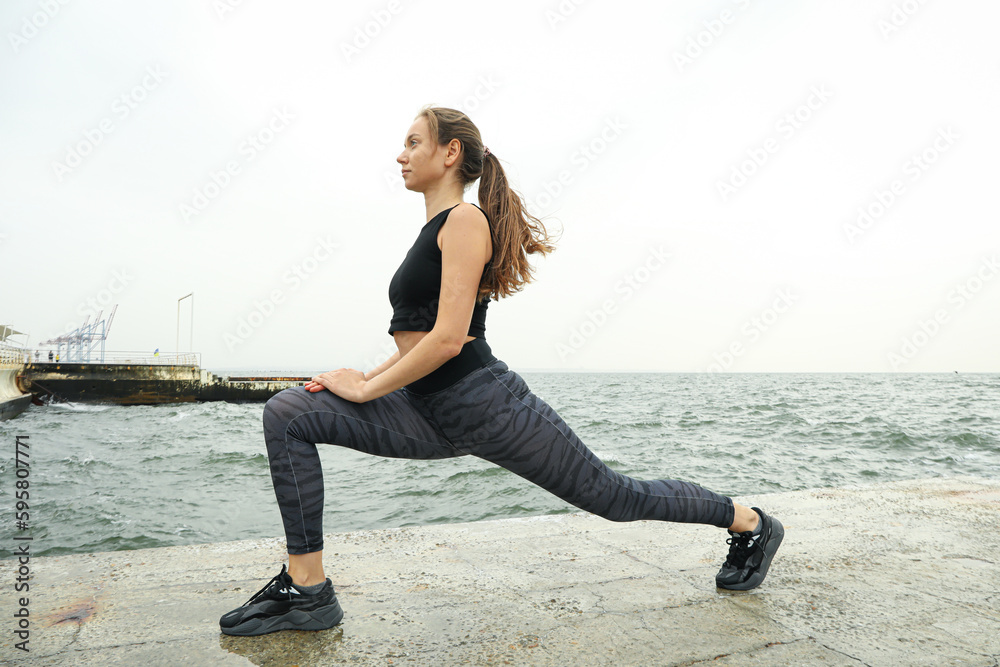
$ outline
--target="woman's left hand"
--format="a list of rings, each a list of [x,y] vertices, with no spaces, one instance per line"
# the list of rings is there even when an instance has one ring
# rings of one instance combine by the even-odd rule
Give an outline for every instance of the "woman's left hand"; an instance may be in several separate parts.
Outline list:
[[[342,368],[337,370],[323,373],[316,376],[304,385],[307,390],[314,393],[326,389],[345,399],[358,403],[364,403],[367,399],[364,392],[366,381],[364,373],[354,369]]]

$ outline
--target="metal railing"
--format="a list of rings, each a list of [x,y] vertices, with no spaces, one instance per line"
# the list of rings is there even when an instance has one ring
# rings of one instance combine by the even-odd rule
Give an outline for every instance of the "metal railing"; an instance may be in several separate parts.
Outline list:
[[[17,366],[24,364],[29,351],[22,348],[12,347],[4,344],[0,344],[0,365]]]
[[[120,364],[139,365],[201,366],[201,353],[165,353],[153,354],[147,351],[110,351],[104,353],[103,359],[92,359],[88,361],[69,361],[64,358],[59,359],[60,363]],[[35,358],[35,350],[31,350],[30,355],[30,362],[49,363],[49,350],[37,350],[39,358]],[[24,356],[24,351],[22,351],[22,361]],[[56,362],[54,356],[52,362]]]

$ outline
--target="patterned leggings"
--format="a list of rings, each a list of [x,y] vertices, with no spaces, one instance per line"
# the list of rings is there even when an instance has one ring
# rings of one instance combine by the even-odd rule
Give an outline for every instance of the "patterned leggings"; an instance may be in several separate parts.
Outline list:
[[[316,443],[328,443],[379,456],[412,459],[433,459],[473,455],[502,466],[579,508],[613,521],[657,520],[729,527],[734,519],[733,500],[691,483],[674,480],[639,481],[614,471],[593,454],[551,407],[531,392],[523,379],[500,359],[494,359],[446,388],[423,396],[405,387],[367,403],[354,403],[325,390],[313,394],[302,387],[289,388],[272,397],[265,406],[263,424],[273,484],[284,527],[289,555],[323,550],[324,483]]]

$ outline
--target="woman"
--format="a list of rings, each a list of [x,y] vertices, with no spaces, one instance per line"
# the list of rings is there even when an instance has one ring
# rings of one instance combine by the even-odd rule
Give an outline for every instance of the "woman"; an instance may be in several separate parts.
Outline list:
[[[533,280],[526,255],[554,250],[543,224],[528,213],[520,196],[510,189],[498,159],[484,146],[477,128],[464,113],[446,108],[424,107],[411,125],[398,159],[406,189],[424,194],[427,220],[388,286],[393,315],[389,330],[399,350],[388,360],[368,373],[344,368],[318,375],[302,387],[286,389],[269,400],[264,411],[264,429],[272,479],[287,539],[288,565],[245,604],[220,618],[225,634],[257,635],[284,629],[319,630],[337,625],[344,616],[322,564],[324,487],[316,443],[330,443],[385,457],[428,459],[473,455],[500,465],[582,509],[614,521],[656,520],[708,524],[730,529],[730,552],[716,578],[718,587],[745,591],[761,584],[783,536],[783,525],[756,508],[750,509],[694,484],[673,480],[639,481],[614,472],[595,456],[552,409],[530,391],[524,380],[493,355],[484,335],[488,300],[509,296]],[[465,189],[479,178],[479,207],[462,201]]]

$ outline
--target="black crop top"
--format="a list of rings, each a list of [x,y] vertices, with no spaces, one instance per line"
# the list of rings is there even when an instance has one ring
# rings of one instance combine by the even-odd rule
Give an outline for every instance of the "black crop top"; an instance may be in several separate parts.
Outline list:
[[[390,281],[388,295],[394,312],[388,332],[391,336],[394,331],[431,331],[436,321],[441,286],[442,254],[437,244],[438,233],[453,207],[441,212],[428,221],[420,231],[416,240]],[[485,321],[489,298],[488,294],[475,304],[468,335],[480,338],[485,337]]]

